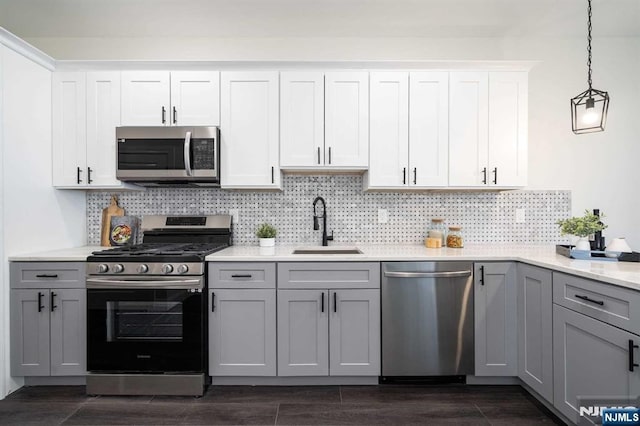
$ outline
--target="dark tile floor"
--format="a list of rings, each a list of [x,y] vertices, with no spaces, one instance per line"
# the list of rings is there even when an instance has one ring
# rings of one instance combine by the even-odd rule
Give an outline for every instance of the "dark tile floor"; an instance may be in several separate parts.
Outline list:
[[[197,425],[231,425],[248,424],[271,425],[332,425],[413,424],[498,425],[563,424],[519,386],[409,385],[383,385],[373,386],[256,387],[212,386],[202,398],[180,397],[89,397],[82,386],[28,387],[19,390],[0,402],[0,425],[166,425],[188,424]]]

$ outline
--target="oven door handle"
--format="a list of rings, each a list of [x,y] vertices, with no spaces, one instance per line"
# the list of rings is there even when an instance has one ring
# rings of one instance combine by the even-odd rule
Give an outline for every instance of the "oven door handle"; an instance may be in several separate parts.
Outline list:
[[[121,280],[105,279],[89,278],[86,282],[86,287],[89,289],[129,289],[152,288],[183,289],[204,289],[203,278],[193,279],[167,280],[133,280],[129,281]]]
[[[185,169],[187,176],[193,176],[191,165],[191,140],[192,132],[187,131],[185,136],[184,147],[184,159]]]

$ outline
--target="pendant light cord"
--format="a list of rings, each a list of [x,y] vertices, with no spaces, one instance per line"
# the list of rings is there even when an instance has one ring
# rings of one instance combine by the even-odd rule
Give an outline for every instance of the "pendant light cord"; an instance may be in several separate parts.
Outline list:
[[[588,39],[587,37],[588,43],[588,82],[589,90],[593,89],[592,88],[592,72],[591,65],[592,49],[591,44],[592,38],[591,34],[592,30],[592,25],[591,21],[592,15],[592,11],[591,0],[588,0]]]

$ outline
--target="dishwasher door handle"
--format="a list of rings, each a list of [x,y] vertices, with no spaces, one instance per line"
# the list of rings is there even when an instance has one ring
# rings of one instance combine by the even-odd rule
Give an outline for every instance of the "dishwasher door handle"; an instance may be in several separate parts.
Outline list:
[[[433,272],[398,272],[384,271],[384,276],[392,278],[447,278],[468,277],[472,275],[472,272],[469,270],[464,270],[462,271]]]

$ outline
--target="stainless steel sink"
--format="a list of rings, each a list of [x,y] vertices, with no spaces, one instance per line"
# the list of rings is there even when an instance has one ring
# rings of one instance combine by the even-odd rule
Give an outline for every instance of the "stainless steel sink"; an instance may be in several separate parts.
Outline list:
[[[362,251],[356,247],[352,246],[312,246],[308,247],[300,247],[293,250],[292,254],[362,254]]]

